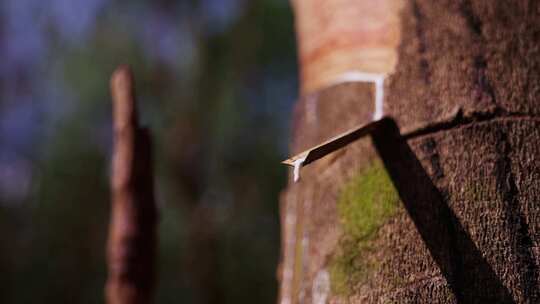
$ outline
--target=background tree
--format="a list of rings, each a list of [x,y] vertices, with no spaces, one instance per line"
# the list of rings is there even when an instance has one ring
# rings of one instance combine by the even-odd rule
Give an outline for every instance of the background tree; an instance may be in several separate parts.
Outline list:
[[[160,210],[158,269],[155,303],[204,303],[203,296],[217,292],[221,303],[275,303],[277,286],[275,272],[279,254],[278,194],[285,181],[285,169],[276,164],[287,154],[288,114],[296,94],[296,65],[292,13],[286,0],[240,1],[233,0],[165,1],[111,1],[95,0],[65,1],[27,1],[9,0],[0,2],[0,50],[2,61],[0,68],[0,266],[2,272],[0,303],[101,303],[107,274],[104,256],[109,218],[109,180],[112,128],[108,79],[116,65],[130,63],[135,74],[139,94],[140,120],[154,134],[155,183],[156,201]],[[201,251],[190,244],[189,228],[209,222],[212,252]],[[198,271],[212,270],[213,286],[194,279]],[[196,225],[191,222],[199,208],[208,211],[209,216]],[[190,265],[191,250],[201,255],[197,263]]]

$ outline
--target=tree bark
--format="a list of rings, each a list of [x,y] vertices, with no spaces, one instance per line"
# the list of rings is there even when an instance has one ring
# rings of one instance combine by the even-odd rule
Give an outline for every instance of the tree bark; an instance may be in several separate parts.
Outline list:
[[[111,182],[111,216],[107,249],[107,255],[109,274],[106,286],[106,299],[108,304],[145,304],[151,302],[155,279],[156,229],[157,214],[154,199],[150,136],[147,130],[139,127],[137,119],[137,114],[132,73],[128,67],[122,66],[115,71],[111,79],[111,90],[113,102],[113,127],[114,131]]]
[[[376,72],[389,73],[385,81],[384,114],[395,119],[372,134],[371,140],[363,139],[304,168],[301,181],[296,184],[290,183],[282,197],[283,252],[280,273],[282,303],[538,303],[540,299],[540,178],[540,112],[540,3],[536,1],[440,1],[418,0],[404,3],[399,14],[399,43],[395,45],[396,65]],[[292,149],[294,154],[317,144],[354,126],[372,119],[374,94],[373,84],[349,81],[336,84],[337,74],[321,81],[313,90],[305,90],[296,107]],[[397,202],[385,202],[395,196],[383,194],[386,184],[382,175],[387,175],[397,195]],[[364,70],[352,60],[339,68],[344,73]],[[298,22],[317,19],[304,16],[298,0],[294,3]],[[331,19],[341,14],[325,12],[329,16],[326,22],[345,22]],[[381,213],[378,205],[394,206],[389,212]],[[349,5],[359,5],[370,1],[350,1]],[[299,35],[299,45],[309,37]],[[302,80],[320,77],[315,73]],[[361,47],[362,36],[354,38]],[[307,60],[301,60],[301,64],[315,64]]]

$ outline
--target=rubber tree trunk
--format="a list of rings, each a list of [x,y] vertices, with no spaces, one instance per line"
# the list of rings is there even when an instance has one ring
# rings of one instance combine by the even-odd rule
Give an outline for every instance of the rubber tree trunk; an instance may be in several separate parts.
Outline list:
[[[383,111],[394,119],[365,138],[304,168],[299,183],[290,183],[282,196],[282,260],[280,269],[281,303],[538,303],[540,286],[540,18],[540,2],[532,0],[402,1],[319,1],[297,0],[292,2],[296,14],[303,94],[296,105],[291,153],[300,152],[356,125],[372,119],[375,106],[373,84],[361,81],[359,75],[367,72],[385,75]],[[384,33],[398,33],[395,38],[383,39]]]
[[[139,127],[137,116],[133,77],[130,68],[123,66],[117,69],[111,78],[111,89],[113,104],[113,154],[111,178],[111,216],[107,249],[107,257],[109,274],[106,286],[106,300],[108,304],[151,304],[155,278],[156,235],[157,212],[154,198],[150,135],[147,130]]]

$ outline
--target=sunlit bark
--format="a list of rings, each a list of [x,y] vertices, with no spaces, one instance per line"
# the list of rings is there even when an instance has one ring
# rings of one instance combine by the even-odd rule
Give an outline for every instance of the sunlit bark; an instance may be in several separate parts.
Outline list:
[[[153,176],[151,160],[151,145],[148,131],[139,127],[134,92],[134,85],[132,73],[128,67],[118,67],[111,79],[111,89],[113,105],[113,127],[114,131],[112,168],[111,177],[111,218],[107,252],[109,275],[106,287],[106,298],[108,304],[144,304],[151,302],[155,279],[156,229],[156,209],[153,190]]]

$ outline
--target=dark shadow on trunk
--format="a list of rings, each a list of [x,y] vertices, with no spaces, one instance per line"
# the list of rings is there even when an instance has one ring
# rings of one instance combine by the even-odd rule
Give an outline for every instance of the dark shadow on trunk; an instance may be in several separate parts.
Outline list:
[[[433,183],[414,153],[401,135],[395,121],[386,118],[384,123],[372,133],[372,140],[396,188],[405,207],[433,258],[438,265],[459,303],[514,303],[511,294],[501,281],[460,223],[453,211],[447,204],[443,196]]]

